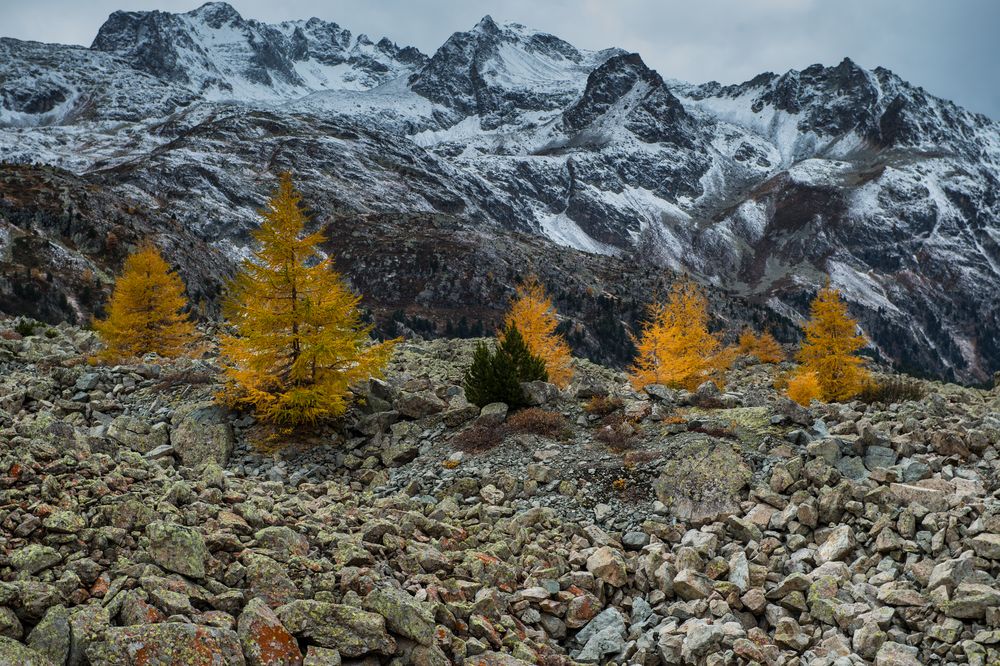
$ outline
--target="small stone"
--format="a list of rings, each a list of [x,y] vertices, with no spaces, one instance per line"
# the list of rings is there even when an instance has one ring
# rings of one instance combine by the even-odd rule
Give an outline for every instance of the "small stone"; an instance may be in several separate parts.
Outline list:
[[[644,532],[633,531],[625,533],[622,539],[623,546],[627,549],[637,551],[641,550],[650,543],[650,535]]]
[[[55,511],[43,520],[43,526],[48,530],[52,532],[68,534],[76,534],[83,530],[86,526],[86,522],[84,518],[70,511]]]

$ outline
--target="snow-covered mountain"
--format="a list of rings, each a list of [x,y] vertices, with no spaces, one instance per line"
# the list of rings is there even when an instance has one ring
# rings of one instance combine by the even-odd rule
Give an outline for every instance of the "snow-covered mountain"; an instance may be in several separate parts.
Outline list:
[[[814,289],[828,279],[844,291],[877,352],[909,369],[968,380],[983,380],[1000,367],[1000,124],[924,92],[881,67],[869,71],[850,61],[759,77],[733,86],[666,81],[636,54],[614,49],[583,51],[552,35],[486,17],[468,31],[455,33],[431,57],[383,39],[377,43],[319,18],[271,25],[244,18],[225,3],[210,3],[189,13],[114,12],[89,49],[0,39],[0,153],[7,162],[47,162],[171,216],[202,240],[235,257],[242,252],[257,210],[279,170],[292,169],[324,223],[338,223],[354,216],[395,227],[402,243],[446,242],[440,224],[488,243],[550,244],[619,264],[622,274],[683,270],[741,302],[769,309],[779,329],[800,317]],[[389,252],[364,256],[408,284],[420,273],[423,287],[397,297],[391,307],[430,310],[481,308],[485,292],[467,292],[459,268],[404,268]],[[364,226],[353,225],[345,244],[366,244]],[[633,318],[611,316],[618,337]],[[596,324],[578,321],[596,347]],[[614,302],[640,303],[650,295],[635,293]]]
[[[158,11],[142,12],[115,11],[100,29],[91,49],[118,55],[135,68],[163,79],[181,84],[210,99],[267,99],[296,97],[318,90],[363,90],[414,71],[427,63],[427,57],[414,47],[401,48],[384,38],[376,43],[364,34],[352,39],[351,32],[333,23],[315,18],[272,25],[245,19],[231,6],[223,2],[210,2],[190,12],[177,14]]]

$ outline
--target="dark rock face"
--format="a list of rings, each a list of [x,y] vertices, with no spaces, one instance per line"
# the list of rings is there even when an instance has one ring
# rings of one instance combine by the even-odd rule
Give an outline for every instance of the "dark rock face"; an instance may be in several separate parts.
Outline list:
[[[566,42],[551,35],[534,33],[517,24],[500,26],[488,15],[470,31],[454,33],[433,56],[424,68],[410,77],[409,84],[413,91],[464,116],[479,115],[483,128],[495,128],[514,119],[518,112],[550,110],[566,106],[578,92],[587,71],[611,54],[606,52],[593,54],[582,52]],[[522,69],[531,69],[531,74],[524,76]]]
[[[7,248],[0,256],[0,302],[5,313],[24,314],[52,323],[67,321],[84,325],[101,310],[126,255],[145,242],[153,242],[170,258],[187,284],[187,297],[197,311],[199,305],[209,312],[216,308],[223,281],[232,269],[231,261],[161,211],[152,210],[138,202],[107,190],[98,184],[49,167],[0,166],[0,236],[6,240]]]
[[[203,93],[241,97],[262,98],[303,95],[318,89],[348,87],[369,88],[424,64],[426,57],[413,47],[399,48],[385,37],[376,44],[363,34],[352,43],[350,31],[316,18],[273,25],[242,17],[233,7],[223,2],[210,2],[183,15],[158,11],[142,12],[116,11],[102,26],[91,48],[117,55],[137,69]],[[351,66],[343,79],[307,80],[296,67],[312,63],[330,67],[346,64]]]
[[[610,112],[614,106],[630,95],[636,98],[623,126],[643,141],[649,143],[662,142],[690,146],[691,142],[684,135],[684,130],[690,131],[693,123],[680,102],[668,89],[659,74],[647,67],[638,53],[611,57],[589,75],[586,88],[578,101],[563,113],[563,117],[566,127],[571,130],[581,131]]]

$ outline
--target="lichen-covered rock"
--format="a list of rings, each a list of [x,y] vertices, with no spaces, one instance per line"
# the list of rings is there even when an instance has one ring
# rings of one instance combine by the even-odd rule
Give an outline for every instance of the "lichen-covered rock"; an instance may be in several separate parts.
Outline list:
[[[0,664],[15,666],[61,666],[61,662],[54,661],[50,657],[28,647],[8,637],[0,636]]]
[[[396,650],[396,642],[387,632],[385,626],[386,622],[383,616],[346,605],[299,599],[280,607],[276,611],[280,620],[287,630],[296,635],[310,640],[323,647],[336,649],[342,656],[357,657],[372,653],[390,655]]]
[[[193,666],[244,666],[245,662],[239,640],[235,632],[227,629],[186,623],[168,622],[164,623],[124,627],[116,627],[108,630],[103,641],[92,644],[86,652],[92,666],[151,666],[155,664]]]
[[[169,440],[168,430],[163,427],[156,427],[147,420],[133,415],[122,415],[114,418],[107,427],[107,436],[121,445],[140,453],[146,453],[160,446],[166,445]]]
[[[147,526],[146,533],[150,543],[149,552],[154,561],[163,568],[183,575],[198,579],[205,578],[205,566],[209,555],[203,537],[199,531],[193,528],[163,521],[155,521]]]
[[[288,575],[287,568],[266,555],[254,552],[249,552],[244,555],[245,573],[250,595],[261,598],[272,608],[276,608],[295,599],[298,594],[298,588]]]
[[[62,561],[62,555],[52,547],[39,544],[30,544],[12,553],[9,559],[15,568],[28,574],[35,574],[56,565]]]
[[[38,623],[28,636],[28,645],[37,652],[47,657],[57,664],[65,664],[69,657],[70,643],[70,626],[69,611],[61,604],[49,609],[42,621]]]
[[[381,586],[374,589],[365,596],[363,604],[364,608],[385,618],[387,628],[392,632],[426,646],[432,645],[434,641],[434,618],[432,613],[418,601],[404,591],[390,586]]]
[[[234,435],[232,426],[224,409],[213,402],[205,402],[186,406],[174,415],[174,424],[170,434],[170,443],[180,457],[182,464],[192,467],[197,467],[207,462],[214,462],[220,465],[226,465],[234,446]]]
[[[247,666],[300,666],[303,660],[303,656],[296,640],[283,626],[275,613],[260,599],[254,599],[249,602],[240,615],[238,623],[238,634]]]
[[[320,647],[312,645],[308,647],[306,655],[303,661],[303,666],[341,666],[342,661],[339,652],[334,649]]]
[[[111,619],[108,610],[96,602],[71,609],[69,618],[70,628],[70,649],[67,664],[74,666],[85,663],[85,656],[89,646],[104,639],[106,633],[111,625]]]
[[[751,469],[735,446],[725,442],[698,438],[685,446],[663,466],[654,486],[658,499],[668,507],[673,515],[696,523],[724,517],[739,512],[739,502],[752,474]]]

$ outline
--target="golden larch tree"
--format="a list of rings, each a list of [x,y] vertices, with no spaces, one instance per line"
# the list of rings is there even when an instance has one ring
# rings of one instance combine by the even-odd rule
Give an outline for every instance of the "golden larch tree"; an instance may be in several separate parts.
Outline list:
[[[556,332],[558,321],[555,309],[544,289],[533,275],[518,286],[516,297],[506,317],[504,330],[510,330],[513,325],[520,333],[531,354],[543,360],[548,376],[549,381],[560,387],[565,387],[571,380],[573,375],[571,349],[563,337]],[[503,339],[502,330],[498,338]]]
[[[863,366],[863,359],[855,353],[866,345],[865,337],[858,333],[857,321],[850,317],[838,290],[831,287],[828,283],[810,304],[811,317],[805,326],[805,338],[797,355],[797,359],[801,365],[799,373],[814,373],[820,388],[822,399],[828,401],[848,400],[859,392],[869,375]]]
[[[637,390],[651,384],[660,384],[693,390],[708,379],[721,383],[720,375],[732,361],[731,350],[723,349],[719,338],[708,331],[708,301],[700,287],[687,279],[674,284],[666,302],[655,302],[649,306],[649,318],[638,339],[633,339],[637,347],[637,355],[630,370],[630,381]]]
[[[785,353],[780,344],[768,330],[758,336],[749,328],[745,328],[740,336],[738,345],[740,353],[753,356],[763,363],[780,363],[786,359]]]
[[[253,235],[258,247],[231,282],[224,310],[235,334],[224,336],[221,343],[227,383],[220,397],[231,406],[252,408],[261,420],[283,426],[299,426],[343,415],[348,405],[351,385],[383,372],[395,341],[373,343],[370,338],[371,327],[363,324],[358,306],[360,299],[317,247],[325,239],[321,232],[306,233],[308,218],[300,206],[301,195],[294,188],[290,174],[283,173],[278,188],[262,212],[263,222]]]
[[[195,337],[194,325],[184,311],[187,301],[184,295],[185,286],[180,277],[173,271],[157,249],[148,244],[126,258],[122,274],[116,281],[108,307],[107,319],[94,321],[94,327],[107,347],[96,357],[100,360],[115,361],[138,357],[152,352],[167,358],[177,356]]]

